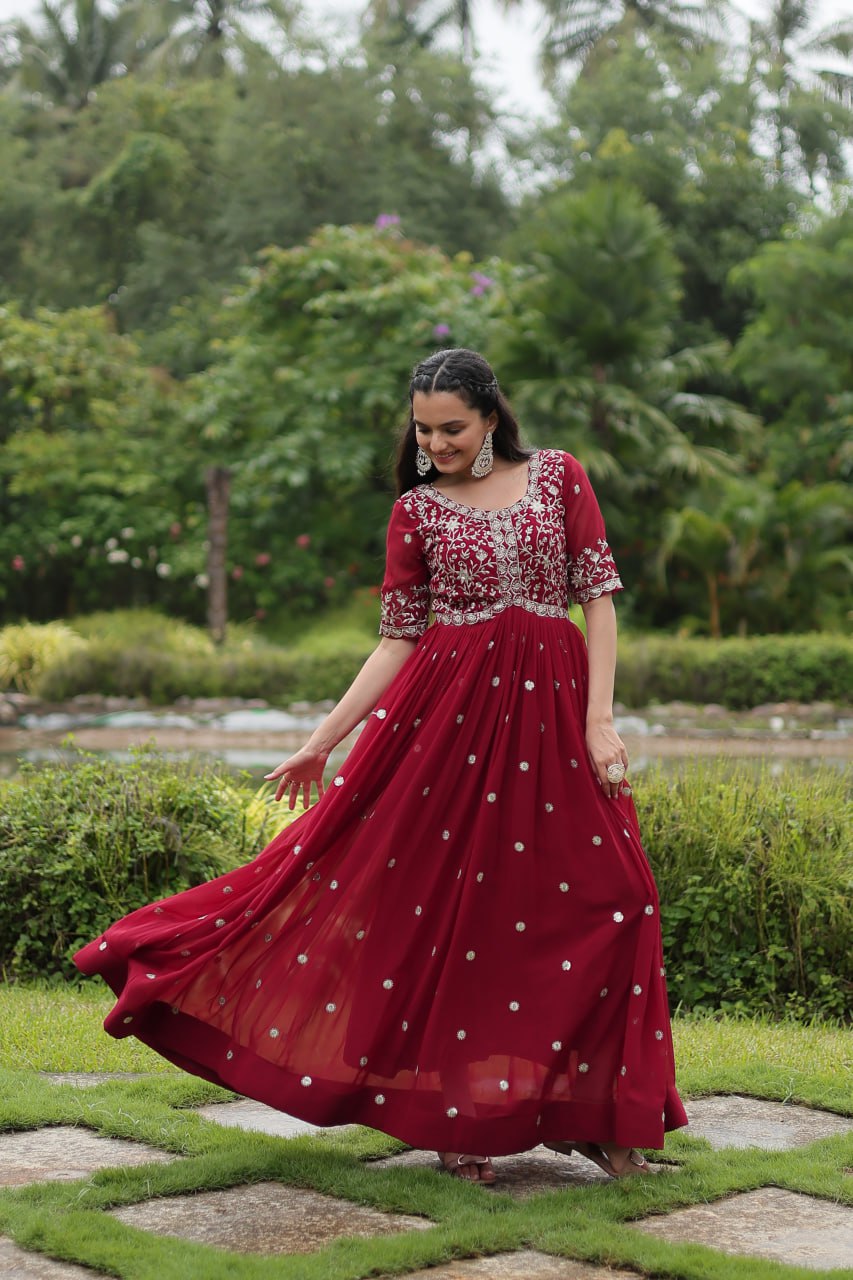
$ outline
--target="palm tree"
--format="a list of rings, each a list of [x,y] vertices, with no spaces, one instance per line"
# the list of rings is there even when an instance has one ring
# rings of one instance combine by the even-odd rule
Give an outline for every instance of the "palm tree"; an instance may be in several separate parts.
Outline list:
[[[714,23],[719,20],[723,5],[717,0],[707,4],[682,3],[674,0],[541,0],[548,23],[543,44],[542,61],[547,76],[551,79],[560,66],[568,62],[579,62],[582,67],[609,42],[640,35],[650,39],[663,36],[685,49],[696,49],[705,44]]]
[[[658,554],[658,568],[663,582],[666,564],[675,560],[701,576],[707,595],[709,633],[713,639],[721,637],[720,587],[725,568],[726,556],[732,540],[731,531],[725,522],[694,506],[685,506],[681,510],[667,512],[663,522]]]
[[[0,88],[12,78],[17,68],[18,62],[18,46],[13,24],[7,22],[0,24]]]
[[[142,0],[127,0],[118,7],[109,8],[94,0],[42,0],[35,27],[21,20],[10,25],[16,49],[15,64],[10,88],[32,95],[39,95],[48,104],[79,110],[87,104],[98,85],[139,65],[150,50],[150,45],[139,39],[138,28]]]
[[[669,328],[677,313],[678,265],[659,215],[634,189],[615,183],[593,185],[578,196],[570,190],[545,200],[523,230],[531,265],[514,294],[515,303],[500,362],[511,385],[514,403],[542,440],[574,452],[598,479],[635,494],[653,491],[664,477],[710,478],[735,469],[734,460],[719,447],[720,442],[747,442],[758,425],[752,415],[730,401],[688,390],[715,377],[728,352],[724,341],[672,353]]]
[[[853,135],[853,62],[853,20],[843,20],[812,33],[812,24],[817,6],[814,0],[775,0],[767,19],[750,22],[750,77],[766,107],[777,169],[783,173],[799,160],[813,187],[819,171],[840,175],[845,171],[844,144]],[[845,67],[827,65],[827,60],[846,61]],[[816,58],[821,65],[808,67]]]
[[[473,59],[473,0],[453,0],[447,5],[437,10],[435,3],[430,0],[369,0],[364,13],[364,24],[395,44],[413,44],[423,47],[432,46],[441,32],[448,27],[456,27],[460,34],[463,60],[469,64]],[[505,0],[505,7],[522,2],[520,0]]]
[[[251,33],[251,23],[258,19],[277,25],[280,30],[289,31],[295,12],[295,4],[290,0],[160,0],[146,6],[146,25],[156,44],[156,51],[146,62],[151,67],[203,75],[222,75],[232,60],[244,61],[248,55],[266,51],[268,37]]]

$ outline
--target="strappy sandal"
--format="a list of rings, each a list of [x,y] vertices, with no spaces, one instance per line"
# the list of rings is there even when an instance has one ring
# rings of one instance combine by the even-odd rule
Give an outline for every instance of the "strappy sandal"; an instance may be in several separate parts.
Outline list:
[[[611,1178],[616,1179],[637,1175],[652,1173],[651,1167],[643,1155],[634,1148],[629,1149],[624,1165],[617,1169],[606,1152],[599,1144],[586,1142],[553,1142],[544,1144],[546,1148],[561,1154],[569,1155],[575,1151],[595,1164]]]
[[[497,1179],[488,1156],[483,1157],[449,1152],[436,1152],[444,1170],[451,1176],[472,1183],[477,1182],[487,1185],[493,1184]],[[464,1167],[477,1166],[479,1170],[478,1178],[471,1178],[461,1172]]]

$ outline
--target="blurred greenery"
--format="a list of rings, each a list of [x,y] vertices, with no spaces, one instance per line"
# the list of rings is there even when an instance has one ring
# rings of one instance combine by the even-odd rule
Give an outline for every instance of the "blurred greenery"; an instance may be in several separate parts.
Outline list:
[[[152,605],[194,623],[203,622],[210,575],[204,472],[213,464],[232,473],[227,565],[230,617],[287,635],[380,581],[395,429],[404,418],[407,371],[436,346],[473,345],[491,356],[532,443],[571,449],[591,471],[628,589],[621,608],[632,627],[717,637],[775,631],[842,630],[851,617],[853,424],[851,171],[853,22],[815,28],[810,4],[772,0],[748,23],[719,6],[546,0],[541,54],[551,111],[543,121],[504,116],[477,57],[468,4],[443,8],[372,1],[358,30],[330,38],[298,3],[137,4],[136,0],[63,0],[0,28],[0,607],[3,621],[67,619],[86,610]]]

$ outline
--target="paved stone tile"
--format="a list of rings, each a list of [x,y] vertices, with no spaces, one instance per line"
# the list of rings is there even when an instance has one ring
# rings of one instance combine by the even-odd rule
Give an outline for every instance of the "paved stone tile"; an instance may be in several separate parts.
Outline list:
[[[637,1229],[673,1242],[701,1243],[730,1254],[750,1255],[817,1270],[848,1267],[853,1257],[853,1209],[833,1202],[773,1187],[766,1187],[708,1204],[696,1206],[631,1224]]]
[[[39,1072],[38,1077],[50,1084],[73,1086],[80,1088],[93,1087],[109,1081],[116,1081],[123,1082],[154,1078],[165,1073],[117,1072],[96,1072],[86,1073],[64,1072]]]
[[[532,1251],[525,1251],[472,1260],[460,1261],[412,1274],[408,1280],[635,1280],[641,1280],[637,1273],[623,1270],[615,1271],[608,1268],[567,1259],[558,1258]]]
[[[106,1276],[76,1265],[47,1258],[40,1254],[20,1249],[9,1239],[0,1237],[0,1275],[5,1280],[109,1280]]]
[[[21,1186],[37,1181],[69,1181],[84,1177],[95,1170],[106,1167],[139,1165],[151,1162],[170,1162],[178,1157],[144,1144],[98,1135],[83,1127],[56,1126],[28,1131],[18,1131],[0,1134],[0,1186]]]
[[[691,1100],[685,1104],[691,1125],[683,1131],[691,1136],[705,1137],[714,1149],[726,1147],[757,1147],[774,1150],[783,1150],[806,1145],[816,1140],[853,1131],[853,1119],[803,1106],[756,1099],[734,1095],[721,1095]]]
[[[227,1127],[236,1127],[246,1130],[260,1132],[273,1136],[289,1138],[321,1131],[319,1127],[283,1113],[263,1104],[247,1099],[235,1102],[210,1104],[195,1109],[196,1114]]]
[[[348,1236],[371,1237],[432,1227],[428,1220],[407,1215],[389,1214],[305,1189],[267,1182],[223,1190],[157,1199],[109,1211],[114,1216],[129,1225],[161,1235],[169,1235],[238,1252],[270,1254],[297,1254],[315,1251],[335,1239]]]
[[[525,1199],[544,1192],[608,1181],[608,1176],[592,1162],[576,1154],[569,1157],[552,1152],[541,1146],[531,1151],[509,1156],[493,1158],[493,1164],[498,1179],[493,1188],[519,1199]],[[368,1163],[370,1168],[414,1167],[431,1169],[440,1172],[440,1165],[434,1153],[420,1150],[415,1150]],[[652,1164],[654,1171],[664,1176],[674,1167]],[[491,1188],[483,1188],[484,1194],[488,1194]]]

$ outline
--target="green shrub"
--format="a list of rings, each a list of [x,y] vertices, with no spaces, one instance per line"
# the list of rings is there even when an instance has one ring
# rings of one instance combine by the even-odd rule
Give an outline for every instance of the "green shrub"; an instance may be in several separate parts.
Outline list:
[[[245,628],[231,628],[227,645],[217,651],[203,630],[147,610],[92,615],[75,623],[84,639],[47,650],[28,676],[28,687],[45,699],[59,701],[84,693],[146,698],[161,706],[183,696],[263,697],[271,701],[317,700],[340,697],[377,641],[362,628],[363,614],[337,614],[337,626],[319,624],[284,649],[262,642]],[[622,638],[616,685],[617,698],[627,706],[640,707],[654,701],[682,700],[697,703],[718,703],[735,710],[775,701],[849,701],[853,680],[853,641],[835,633],[714,640],[665,636]],[[0,656],[4,637],[16,627],[0,633]]]
[[[211,768],[174,762],[148,749],[135,752],[129,765],[81,753],[72,763],[54,763],[39,769],[25,768],[20,778],[3,785],[0,795],[0,970],[7,979],[75,975],[70,957],[79,946],[99,934],[112,920],[152,900],[203,882],[254,856],[291,815],[264,802]]]
[[[111,641],[90,641],[87,647],[55,663],[42,674],[35,687],[39,696],[51,701],[63,701],[83,692],[145,698],[158,705],[166,705],[185,695],[193,697],[261,697],[271,701],[315,700],[340,697],[358,671],[374,644],[369,641],[325,654],[251,647],[195,655],[176,653],[153,645],[117,644]]]
[[[849,702],[853,685],[853,641],[841,635],[816,633],[793,636],[772,635],[718,640],[664,636],[622,639],[620,646],[615,695],[626,705],[639,708],[653,701],[682,700],[697,703],[717,703],[734,710],[782,700]]]
[[[223,649],[215,648],[203,630],[151,610],[120,610],[77,618],[74,632],[60,623],[6,628],[0,632],[0,686],[15,684],[48,700],[61,701],[86,693],[145,698],[160,706],[182,697],[263,697],[272,701],[316,700],[340,697],[377,641],[369,611],[376,608],[376,601],[359,599],[349,610],[336,610],[282,648],[263,641],[249,627],[232,626]],[[654,701],[714,702],[735,710],[783,700],[848,702],[853,684],[853,641],[831,633],[715,640],[666,636],[622,637],[615,694],[626,706],[639,707]]]
[[[85,641],[68,626],[60,622],[52,622],[47,624],[36,624],[24,623],[8,626],[0,630],[0,690],[11,688],[24,692],[31,692],[41,676],[51,665],[85,648]]]
[[[137,648],[153,647],[173,654],[190,656],[207,655],[214,651],[214,645],[207,632],[180,619],[168,616],[153,609],[119,609],[112,611],[101,611],[74,618],[74,629],[87,640],[107,643],[115,647],[127,646]]]
[[[643,774],[634,788],[643,838],[659,887],[669,990],[672,1003],[687,1008],[806,1013],[836,1016],[849,1015],[853,993],[853,913],[849,910],[853,883],[853,806],[842,775],[826,767],[806,775],[791,770],[778,776],[749,774],[729,764],[703,761],[674,777],[659,770]]]

